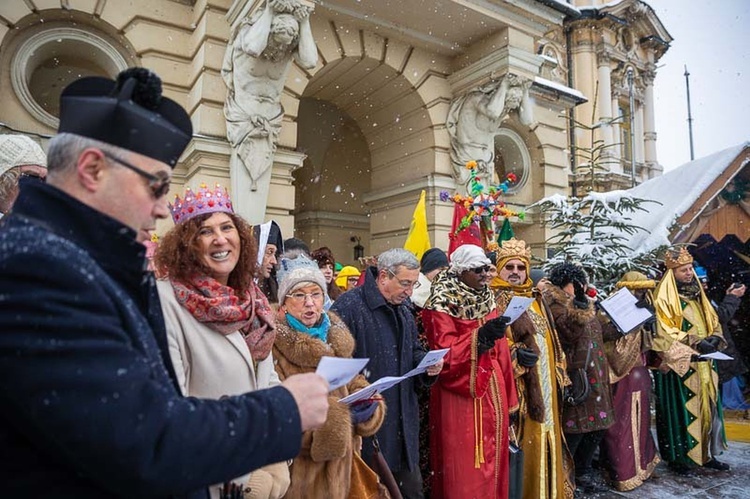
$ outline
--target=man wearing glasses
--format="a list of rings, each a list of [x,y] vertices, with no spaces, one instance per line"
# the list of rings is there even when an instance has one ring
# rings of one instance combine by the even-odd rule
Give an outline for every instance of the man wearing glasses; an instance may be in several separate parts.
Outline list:
[[[215,401],[181,397],[169,356],[164,324],[152,274],[145,271],[145,247],[137,241],[169,214],[166,197],[172,170],[193,135],[189,115],[174,102],[161,96],[161,80],[147,69],[133,68],[120,74],[116,82],[105,78],[83,78],[67,86],[61,97],[59,134],[50,141],[48,183],[23,183],[13,210],[0,227],[0,406],[4,409],[1,428],[0,482],[7,497],[47,497],[52,489],[58,497],[208,497],[206,488],[271,463],[287,460],[299,453],[302,431],[322,425],[327,411],[327,383],[315,374],[289,378],[282,386]]]
[[[330,308],[344,320],[355,339],[356,344],[354,358],[370,358],[366,370],[370,373],[368,378],[370,382],[385,376],[399,376],[415,368],[426,354],[418,339],[417,327],[411,309],[410,296],[418,283],[419,263],[413,253],[401,248],[395,248],[379,254],[376,267],[371,266],[366,269],[364,284],[341,295]],[[385,420],[377,434],[382,453],[398,484],[404,498],[423,498],[423,484],[418,462],[419,456],[419,413],[414,381],[429,385],[442,368],[442,362],[427,369],[427,375],[411,377],[382,393],[388,409]],[[373,453],[372,438],[366,438],[363,443],[362,457],[370,464]]]
[[[499,274],[491,283],[497,302],[498,310],[505,310],[514,296],[535,298],[529,307],[506,331],[510,347],[520,408],[519,416],[513,425],[518,439],[518,443],[524,452],[523,471],[523,496],[531,498],[544,497],[573,498],[575,485],[569,478],[566,460],[568,453],[562,434],[560,415],[562,405],[561,392],[567,381],[565,357],[551,317],[539,291],[533,287],[530,272],[531,251],[524,241],[513,238],[502,242],[495,254]]]
[[[465,243],[451,254],[449,269],[436,276],[422,314],[423,322],[430,347],[434,349],[450,348],[445,358],[445,367],[432,391],[430,402],[430,447],[433,476],[431,495],[433,499],[468,498],[508,498],[509,474],[509,413],[517,411],[518,405],[509,350],[505,335],[508,318],[499,316],[489,282],[490,261],[480,246]]]
[[[47,162],[45,154],[39,145],[27,136],[11,134],[0,135],[0,218],[9,213],[18,195],[18,186],[21,179],[32,181],[44,181],[47,173]]]

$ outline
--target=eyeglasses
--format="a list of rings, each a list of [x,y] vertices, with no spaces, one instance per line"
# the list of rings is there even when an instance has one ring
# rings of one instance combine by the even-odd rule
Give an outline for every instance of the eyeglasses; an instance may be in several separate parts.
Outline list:
[[[146,179],[155,199],[159,199],[168,193],[170,186],[171,178],[166,174],[161,171],[162,175],[155,175],[147,172],[126,161],[116,157],[107,151],[102,151],[103,155],[109,159],[122,165]]]
[[[515,264],[507,264],[503,267],[508,271],[513,271],[514,269],[523,272],[527,271],[526,270],[526,266],[522,264],[521,265]]]
[[[487,273],[490,272],[491,268],[488,264],[484,266],[471,269],[470,268],[471,271],[477,274],[481,274],[483,272]]]
[[[413,282],[405,280],[398,280],[397,278],[397,283],[401,288],[406,289],[410,288],[415,289],[419,288],[422,284],[418,281],[413,281]],[[397,277],[395,273],[388,269],[386,269],[389,274],[395,279]]]
[[[22,172],[21,174],[20,172],[20,177],[30,179],[44,183],[46,182],[46,177],[41,176],[35,173],[29,172]]]
[[[322,302],[324,298],[324,294],[321,292],[305,293],[299,292],[294,293],[285,295],[288,298],[297,303],[305,303],[309,297],[314,303]]]

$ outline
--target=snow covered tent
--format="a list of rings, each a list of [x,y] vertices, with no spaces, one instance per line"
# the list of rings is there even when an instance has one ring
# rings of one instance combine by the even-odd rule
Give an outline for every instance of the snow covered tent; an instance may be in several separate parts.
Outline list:
[[[662,204],[648,204],[648,211],[637,215],[633,222],[646,230],[631,237],[629,246],[638,252],[645,252],[663,245],[693,242],[702,234],[711,235],[715,241],[721,241],[726,235],[733,234],[744,244],[750,239],[750,170],[750,141],[688,163],[626,191],[634,197],[658,201]]]

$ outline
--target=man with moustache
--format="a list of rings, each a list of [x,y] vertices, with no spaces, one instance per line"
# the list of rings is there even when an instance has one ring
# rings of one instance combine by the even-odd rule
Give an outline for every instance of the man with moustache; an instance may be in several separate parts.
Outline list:
[[[724,471],[730,470],[728,465],[715,459],[726,447],[722,405],[718,387],[718,374],[715,361],[700,358],[701,354],[713,353],[726,347],[719,319],[696,276],[693,266],[693,258],[684,247],[679,250],[669,250],[665,258],[666,272],[653,294],[657,329],[651,349],[658,353],[661,361],[658,371],[654,371],[656,402],[656,426],[661,456],[674,471],[683,474],[698,466]]]
[[[518,404],[511,360],[505,333],[508,318],[499,316],[492,291],[488,288],[490,261],[480,246],[465,244],[457,248],[452,254],[449,268],[435,277],[429,297],[422,312],[423,322],[429,345],[433,349],[450,348],[445,358],[445,367],[432,391],[430,403],[430,446],[433,477],[431,497],[436,499],[466,497],[507,497],[509,485],[509,413],[517,411]]]
[[[524,452],[523,498],[573,498],[575,486],[570,477],[570,458],[562,433],[560,417],[562,402],[561,398],[563,387],[570,382],[566,373],[566,360],[551,315],[539,291],[533,287],[529,275],[531,252],[524,241],[513,238],[502,242],[495,252],[498,276],[489,283],[495,294],[498,310],[504,311],[514,296],[535,298],[530,306],[507,330],[519,401],[519,418],[515,424],[518,443]]]

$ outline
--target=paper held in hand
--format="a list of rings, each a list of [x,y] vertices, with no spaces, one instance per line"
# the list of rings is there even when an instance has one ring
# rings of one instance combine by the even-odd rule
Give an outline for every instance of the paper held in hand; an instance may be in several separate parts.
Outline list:
[[[525,312],[534,300],[532,297],[513,296],[511,300],[506,308],[501,315],[510,318],[508,324],[512,323]]]
[[[705,354],[700,355],[699,357],[704,359],[725,360],[734,360],[734,358],[722,352],[716,352]]]
[[[427,352],[427,353],[418,366],[402,376],[387,376],[379,379],[368,386],[350,395],[339,400],[340,403],[351,404],[357,401],[372,398],[373,396],[386,390],[408,378],[425,372],[427,368],[438,363],[447,353],[450,349],[441,349]]]
[[[646,308],[640,308],[636,306],[637,300],[633,294],[626,288],[622,288],[599,303],[601,307],[621,333],[626,334],[632,331],[654,315]]]
[[[342,358],[323,356],[320,361],[316,369],[316,373],[326,379],[329,384],[329,392],[349,383],[365,366],[369,362],[369,358],[358,359]]]

